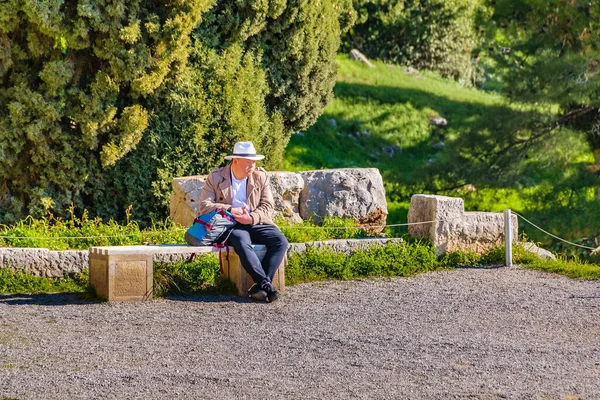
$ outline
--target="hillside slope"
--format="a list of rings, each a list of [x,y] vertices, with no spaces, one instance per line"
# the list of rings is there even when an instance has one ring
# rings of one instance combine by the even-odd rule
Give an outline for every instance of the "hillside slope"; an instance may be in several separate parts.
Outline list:
[[[463,197],[467,210],[500,211],[508,207],[557,235],[591,245],[600,229],[600,204],[594,197],[595,176],[587,168],[593,163],[593,156],[581,132],[566,130],[558,131],[523,154],[504,154],[504,165],[491,165],[489,153],[497,150],[519,123],[543,114],[532,105],[510,104],[500,95],[462,86],[455,82],[443,79],[433,74],[406,70],[402,67],[375,63],[376,68],[372,68],[338,55],[338,76],[334,101],[328,105],[316,124],[306,131],[292,135],[285,154],[285,169],[290,171],[348,167],[375,167],[380,169],[385,182],[390,212],[388,224],[405,223],[410,196],[416,193],[433,193]],[[522,222],[520,231],[547,246],[554,246],[551,238]],[[447,126],[437,126],[431,120],[440,117],[447,121]]]

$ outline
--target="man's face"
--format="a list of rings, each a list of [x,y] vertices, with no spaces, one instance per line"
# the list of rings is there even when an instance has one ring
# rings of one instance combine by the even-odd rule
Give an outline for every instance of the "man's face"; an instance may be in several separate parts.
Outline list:
[[[256,162],[257,161],[243,158],[234,158],[233,161],[232,166],[234,174],[238,179],[242,179],[251,175],[255,170],[256,166]]]

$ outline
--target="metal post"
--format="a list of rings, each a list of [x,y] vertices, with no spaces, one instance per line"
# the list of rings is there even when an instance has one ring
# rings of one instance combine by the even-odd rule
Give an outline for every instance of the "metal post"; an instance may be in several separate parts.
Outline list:
[[[512,266],[512,238],[511,215],[511,210],[507,208],[504,212],[504,216],[505,238],[505,264],[508,268]]]

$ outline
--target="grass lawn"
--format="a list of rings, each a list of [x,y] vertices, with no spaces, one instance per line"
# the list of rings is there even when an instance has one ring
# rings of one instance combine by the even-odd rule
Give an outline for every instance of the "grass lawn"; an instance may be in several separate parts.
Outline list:
[[[494,148],[496,141],[502,141],[507,132],[525,120],[542,117],[558,110],[543,110],[534,105],[508,103],[501,95],[466,87],[427,72],[407,73],[404,68],[375,62],[375,69],[341,55],[338,59],[338,81],[334,90],[335,98],[315,124],[304,132],[293,135],[286,149],[284,165],[288,171],[353,167],[374,167],[379,169],[383,177],[388,200],[388,224],[405,223],[411,196],[418,193],[428,193],[462,197],[467,211],[501,211],[509,207],[555,235],[594,247],[595,234],[600,233],[600,201],[595,197],[594,186],[599,184],[597,176],[588,170],[595,160],[582,132],[566,130],[556,131],[544,141],[533,145],[526,154],[502,154],[509,163],[500,173],[484,162],[484,150]],[[567,254],[581,254],[579,249],[565,246],[520,220],[520,232],[546,247]],[[436,126],[429,119],[441,117],[448,121],[445,127]],[[400,234],[407,230],[398,229],[395,233]]]

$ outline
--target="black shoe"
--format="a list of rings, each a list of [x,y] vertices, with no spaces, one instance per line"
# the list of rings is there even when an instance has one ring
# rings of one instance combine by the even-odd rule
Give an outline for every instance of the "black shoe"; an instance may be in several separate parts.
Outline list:
[[[267,294],[268,302],[271,303],[276,301],[282,297],[281,293],[276,290],[273,291]]]
[[[268,302],[271,303],[281,298],[282,296],[274,287],[271,282],[267,285],[263,285],[264,290],[266,291]]]
[[[261,289],[258,285],[254,284],[247,292],[250,298],[256,301],[266,301],[268,296],[266,291]]]

